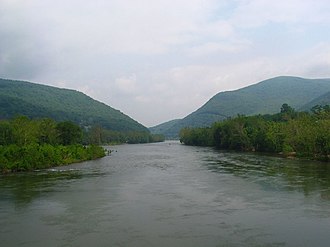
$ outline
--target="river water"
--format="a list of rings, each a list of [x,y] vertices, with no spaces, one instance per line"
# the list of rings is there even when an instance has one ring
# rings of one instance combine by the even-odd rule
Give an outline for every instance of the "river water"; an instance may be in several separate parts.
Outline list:
[[[175,141],[155,144],[125,145],[106,147],[113,150],[110,156],[97,160],[49,170],[0,176],[0,246],[7,246],[159,246],[287,246],[330,246],[330,164],[307,161],[288,160],[282,158],[245,153],[225,152],[207,148],[184,146]]]

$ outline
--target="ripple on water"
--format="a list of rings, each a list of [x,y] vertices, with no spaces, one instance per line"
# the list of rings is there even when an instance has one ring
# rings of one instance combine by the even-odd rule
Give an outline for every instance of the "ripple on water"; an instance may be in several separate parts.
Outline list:
[[[23,243],[27,246],[72,246],[247,246],[304,246],[329,246],[330,206],[330,172],[329,165],[320,166],[315,162],[287,160],[276,157],[261,156],[253,154],[217,151],[210,148],[189,147],[177,144],[160,143],[144,145],[126,145],[111,147],[117,151],[102,159],[53,169],[4,177],[0,178],[0,222],[2,226],[0,237],[4,246],[18,246]]]

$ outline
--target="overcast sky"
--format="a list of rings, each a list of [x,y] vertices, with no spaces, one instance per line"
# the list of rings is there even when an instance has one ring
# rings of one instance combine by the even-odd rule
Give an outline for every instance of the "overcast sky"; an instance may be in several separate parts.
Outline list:
[[[148,127],[170,120],[183,117],[197,109],[218,92],[236,89],[279,75],[290,75],[311,78],[330,78],[330,0],[131,0],[0,0],[0,78],[19,79],[60,87],[78,90],[123,112]]]

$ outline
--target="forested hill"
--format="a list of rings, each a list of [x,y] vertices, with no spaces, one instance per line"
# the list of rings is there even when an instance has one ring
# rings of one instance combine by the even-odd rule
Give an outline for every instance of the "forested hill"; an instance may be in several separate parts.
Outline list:
[[[209,126],[213,123],[239,114],[245,115],[264,114],[271,114],[279,112],[282,104],[285,103],[298,110],[309,102],[313,103],[313,100],[330,91],[330,79],[307,79],[296,77],[282,76],[262,81],[253,85],[234,91],[220,92],[213,97],[204,105],[196,111],[190,114],[173,125],[164,132],[162,134],[169,138],[177,136],[180,130],[185,127],[202,127]]]
[[[310,102],[309,102],[300,108],[299,110],[303,111],[307,111],[311,109],[313,107],[317,105],[323,106],[326,105],[330,105],[330,91],[326,93],[315,99],[314,99]]]
[[[178,132],[173,132],[173,134],[171,131],[176,124],[182,120],[180,119],[175,119],[161,124],[154,127],[149,128],[149,129],[152,134],[165,133],[166,133],[167,137],[173,138],[176,137],[177,133]],[[175,129],[173,130],[175,131]]]
[[[43,85],[22,81],[17,81],[4,79],[0,79],[0,119],[8,119],[18,115],[24,115],[33,118],[41,118],[48,117],[58,121],[72,121],[82,126],[88,126],[99,125],[108,130],[121,131],[148,131],[148,129],[136,121],[121,112],[82,93],[74,90],[64,89]]]

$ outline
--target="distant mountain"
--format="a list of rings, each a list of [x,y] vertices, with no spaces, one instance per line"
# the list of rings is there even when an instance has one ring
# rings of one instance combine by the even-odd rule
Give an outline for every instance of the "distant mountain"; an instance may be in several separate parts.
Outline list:
[[[0,119],[6,119],[11,118],[17,115],[24,115],[33,118],[40,118],[49,117],[55,120],[60,121],[70,120],[82,126],[91,126],[96,124],[110,130],[119,131],[149,131],[148,129],[136,121],[121,112],[82,93],[74,90],[64,89],[23,81],[19,81],[0,79]]]
[[[175,132],[171,133],[171,131],[172,127],[178,123],[182,119],[175,119],[161,124],[154,127],[149,128],[150,132],[153,134],[163,133],[167,133],[167,137],[169,138],[173,138],[177,136],[177,133]]]
[[[308,111],[313,107],[317,105],[322,105],[322,106],[326,105],[330,105],[330,91],[326,93],[315,99],[314,99],[301,107],[299,110],[302,111]]]
[[[173,133],[177,136],[181,128],[186,127],[200,127],[209,126],[213,123],[238,114],[246,115],[263,114],[271,114],[279,112],[283,103],[286,103],[297,110],[307,103],[319,97],[326,92],[330,91],[330,79],[307,79],[296,77],[282,76],[262,81],[253,85],[233,91],[221,92],[212,97],[209,101],[200,108],[179,121],[176,121],[171,127],[160,133],[168,137],[173,137]],[[157,125],[151,129],[158,129]]]

